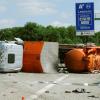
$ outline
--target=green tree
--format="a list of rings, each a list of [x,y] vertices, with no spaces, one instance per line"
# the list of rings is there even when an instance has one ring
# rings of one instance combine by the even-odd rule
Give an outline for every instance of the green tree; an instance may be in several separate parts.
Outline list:
[[[75,26],[63,27],[55,27],[50,25],[46,27],[43,26],[33,22],[29,22],[25,24],[24,27],[17,27],[9,28],[1,29],[0,32],[0,40],[14,40],[14,37],[18,37],[26,41],[50,41],[62,43],[72,44],[79,43],[85,43],[86,41],[86,37],[80,36],[76,36],[76,31]],[[96,32],[95,36],[89,36],[88,38],[88,42],[93,42],[97,44],[98,45],[100,45],[100,32]]]

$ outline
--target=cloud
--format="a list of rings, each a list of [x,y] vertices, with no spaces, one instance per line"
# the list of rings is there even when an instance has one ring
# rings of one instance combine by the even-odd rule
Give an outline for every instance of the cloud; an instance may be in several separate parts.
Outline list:
[[[14,27],[13,26],[15,25],[16,21],[12,19],[0,19],[0,28]]]
[[[23,2],[18,3],[18,8],[21,10],[19,11],[26,15],[45,15],[52,14],[56,13],[56,10],[54,4],[52,4],[48,2],[44,2],[42,1],[41,3],[41,0],[26,0]],[[24,0],[22,0],[22,1],[23,1]]]
[[[0,12],[5,12],[7,9],[5,6],[1,5],[0,6]]]
[[[73,23],[74,25],[73,21],[74,22],[72,18],[72,16],[73,18],[72,13],[68,13],[65,11],[66,12],[62,11],[64,12],[58,12],[56,18],[56,20],[51,23],[53,26],[68,26],[72,24]]]
[[[66,19],[68,18],[68,14],[66,12],[62,12],[61,14],[61,18]]]
[[[66,27],[70,25],[70,24],[67,23],[67,24],[64,22],[59,21],[55,21],[51,23],[51,25],[60,27],[61,26],[65,26]]]
[[[100,13],[100,10],[95,10],[94,13]]]

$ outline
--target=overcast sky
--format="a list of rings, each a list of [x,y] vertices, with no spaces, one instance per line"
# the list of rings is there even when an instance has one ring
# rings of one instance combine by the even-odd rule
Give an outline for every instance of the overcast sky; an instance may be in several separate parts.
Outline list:
[[[100,12],[100,0],[0,0],[0,28],[14,27],[19,26],[24,26],[26,22],[35,22],[42,25],[46,25],[63,26],[75,25],[75,3],[78,2],[94,2],[95,4],[95,13],[96,13]],[[95,21],[95,31],[100,30],[100,21]]]

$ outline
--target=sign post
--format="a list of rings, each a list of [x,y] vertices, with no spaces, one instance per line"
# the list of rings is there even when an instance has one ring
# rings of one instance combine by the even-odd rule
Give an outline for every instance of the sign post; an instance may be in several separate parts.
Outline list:
[[[79,36],[89,36],[94,35],[94,3],[76,3],[76,35]]]

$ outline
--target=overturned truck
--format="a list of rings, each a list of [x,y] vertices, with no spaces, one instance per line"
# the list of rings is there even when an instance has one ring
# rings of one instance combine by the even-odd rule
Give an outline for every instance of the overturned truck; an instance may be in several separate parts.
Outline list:
[[[22,66],[23,52],[23,46],[21,45],[16,44],[15,41],[10,41],[4,42],[6,41],[0,41],[0,72],[17,72],[21,70]]]

